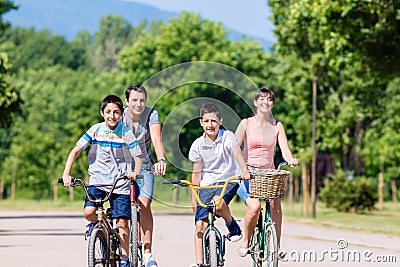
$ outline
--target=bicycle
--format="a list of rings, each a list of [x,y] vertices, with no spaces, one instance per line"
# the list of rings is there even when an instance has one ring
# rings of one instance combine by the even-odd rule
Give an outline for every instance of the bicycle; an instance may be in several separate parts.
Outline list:
[[[130,246],[129,251],[130,249],[129,257],[130,267],[144,267],[145,263],[143,257],[143,244],[141,235],[140,214],[140,206],[137,201],[138,197],[138,190],[139,186],[135,179],[131,181],[130,192],[131,213],[130,224]],[[137,179],[142,177],[142,174],[141,177],[137,177]]]
[[[242,180],[242,178],[238,176],[235,176],[228,179],[222,184],[215,185],[199,186],[193,185],[190,181],[186,180],[166,180],[162,181],[162,184],[173,184],[177,185],[171,190],[181,187],[189,187],[193,192],[195,197],[198,204],[208,210],[208,225],[203,234],[202,240],[203,262],[203,266],[213,267],[224,266],[225,245],[225,241],[228,237],[222,235],[215,225],[214,222],[216,218],[216,214],[215,210],[217,206],[221,204],[224,195],[226,190],[229,183],[235,180]],[[209,203],[203,203],[200,198],[197,189],[211,189],[222,188],[219,197],[215,202],[214,200]]]
[[[260,212],[257,224],[251,238],[248,252],[251,256],[253,261],[253,267],[260,267],[264,266],[271,267],[278,267],[278,246],[277,235],[275,227],[275,222],[272,221],[270,211],[270,206],[269,199],[274,198],[283,197],[285,193],[286,183],[287,177],[291,174],[288,171],[280,170],[281,166],[288,165],[288,162],[281,162],[276,170],[264,170],[258,169],[251,165],[252,169],[251,173],[254,176],[250,180],[250,197],[261,199],[265,200],[265,214],[263,218],[263,208]]]
[[[113,220],[112,213],[110,208],[104,209],[104,205],[109,199],[116,186],[119,181],[128,179],[128,176],[123,176],[116,179],[113,184],[97,184],[89,185],[79,178],[72,178],[71,187],[82,186],[88,200],[95,204],[97,217],[98,220],[93,229],[88,242],[88,267],[95,267],[99,266],[108,267],[119,267],[121,264],[121,256],[122,252],[121,245],[121,239],[118,233],[118,228],[115,229],[113,225]],[[109,191],[104,199],[92,199],[88,193],[88,187],[111,187],[110,191]],[[58,183],[63,183],[63,178],[58,179]],[[137,175],[136,178],[142,178],[142,175]]]

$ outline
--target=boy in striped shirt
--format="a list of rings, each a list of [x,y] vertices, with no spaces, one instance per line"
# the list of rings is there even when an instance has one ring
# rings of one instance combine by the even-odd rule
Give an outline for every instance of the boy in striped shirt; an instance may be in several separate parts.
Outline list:
[[[71,180],[70,172],[73,164],[81,151],[86,149],[90,145],[90,150],[88,155],[89,167],[88,172],[90,176],[89,184],[112,184],[119,177],[126,175],[131,179],[135,179],[136,175],[139,174],[142,167],[141,152],[137,141],[132,131],[120,123],[120,119],[123,114],[123,104],[121,99],[117,96],[113,95],[108,95],[102,102],[100,112],[105,122],[94,124],[79,140],[70,153],[68,157],[63,175],[64,186],[70,186]],[[114,189],[113,193],[110,197],[110,204],[113,216],[116,220],[117,225],[121,237],[122,257],[121,267],[128,266],[129,236],[130,200],[129,201],[130,189],[130,182],[126,180],[121,180]],[[90,235],[97,221],[96,209],[95,205],[86,199],[84,210],[84,216],[86,220],[90,221],[86,235]],[[92,198],[104,198],[110,188],[106,187],[89,187],[88,192]],[[134,160],[135,166],[132,173],[132,160]]]

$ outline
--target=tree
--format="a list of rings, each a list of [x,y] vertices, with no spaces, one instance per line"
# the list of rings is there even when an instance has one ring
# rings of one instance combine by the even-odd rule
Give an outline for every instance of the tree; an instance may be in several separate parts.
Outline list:
[[[134,27],[123,18],[117,15],[108,15],[108,16],[101,18],[99,31],[95,33],[88,48],[88,55],[92,68],[99,70],[107,70],[118,69],[117,56],[124,47],[130,46],[136,42],[138,38],[146,32],[150,35],[155,35],[159,33],[160,23],[155,22],[149,23],[145,21]]]
[[[21,88],[21,96],[25,99],[29,99],[22,107],[22,113],[16,118],[14,123],[9,130],[13,137],[9,148],[8,155],[1,164],[0,177],[9,186],[11,177],[15,177],[17,182],[17,197],[22,195],[27,198],[41,199],[50,197],[51,182],[61,176],[69,152],[78,140],[91,125],[102,121],[99,111],[102,99],[107,95],[118,92],[121,96],[120,88],[116,87],[114,73],[94,73],[90,71],[76,71],[60,66],[56,66],[42,70],[21,70],[15,81],[16,85]],[[86,153],[82,153],[74,166],[74,176],[85,177],[87,173],[87,162]]]
[[[282,61],[280,68],[297,70],[286,72],[281,84],[287,88],[286,100],[300,116],[307,116],[302,112],[311,113],[311,84],[314,79],[318,79],[318,147],[320,151],[326,151],[333,154],[339,166],[347,170],[354,170],[355,174],[362,174],[365,170],[361,151],[365,132],[375,126],[377,118],[374,114],[380,114],[385,108],[378,100],[384,98],[388,82],[398,75],[400,69],[399,61],[400,22],[398,14],[399,3],[392,1],[326,1],[287,1],[269,0],[272,12],[272,19],[276,27],[274,31],[278,40],[274,47],[278,58]],[[297,66],[300,62],[305,75],[299,78]],[[306,128],[310,128],[310,120],[302,121]]]
[[[27,69],[41,69],[57,65],[62,65],[72,69],[84,68],[88,66],[86,55],[86,51],[87,47],[81,43],[75,42],[70,43],[66,41],[64,37],[50,34],[52,33],[47,30],[36,32],[34,28],[25,29],[20,27],[13,27],[6,31],[3,37],[4,41],[4,49],[10,56],[10,58],[14,64],[12,70],[15,72],[22,68]]]
[[[11,82],[12,74],[10,70],[11,66],[8,55],[4,52],[0,52],[0,115],[1,113],[0,122],[0,128],[5,128],[9,127],[12,121],[13,115],[17,113],[20,109],[21,100],[18,92],[16,88],[12,87]],[[0,33],[2,36],[4,32],[9,26],[2,18],[3,14],[13,9],[17,8],[12,1],[6,0],[0,2]],[[0,44],[0,51],[3,51],[4,46]]]

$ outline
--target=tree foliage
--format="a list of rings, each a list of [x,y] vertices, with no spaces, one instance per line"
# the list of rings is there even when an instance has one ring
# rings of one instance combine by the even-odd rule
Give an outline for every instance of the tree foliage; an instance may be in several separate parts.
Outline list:
[[[296,113],[305,120],[294,125],[304,124],[300,131],[295,130],[296,138],[302,137],[299,144],[303,145],[311,142],[304,142],[301,132],[304,128],[311,128],[311,122],[306,114],[311,114],[311,84],[315,78],[318,82],[318,147],[320,151],[326,151],[333,154],[339,167],[361,174],[365,172],[365,160],[361,152],[366,131],[374,128],[381,117],[376,114],[382,114],[386,109],[386,103],[379,100],[386,97],[386,89],[389,82],[399,75],[400,21],[399,13],[400,7],[396,1],[339,1],[311,1],[307,0],[295,1],[283,1],[269,0],[272,11],[272,19],[276,26],[274,31],[278,40],[274,47],[280,62],[278,68],[282,78],[281,85],[287,89],[285,99]]]
[[[17,113],[19,110],[21,102],[18,90],[10,85],[12,76],[11,70],[11,65],[8,54],[4,51],[5,46],[0,43],[0,115],[0,128],[5,128],[9,127],[12,121],[13,115]],[[3,21],[2,16],[7,12],[13,9],[17,8],[12,1],[5,0],[0,2],[0,35],[3,35],[5,30],[9,27],[9,24]]]
[[[328,207],[332,207],[342,212],[361,212],[367,210],[372,210],[377,201],[377,190],[371,183],[364,178],[358,177],[353,180],[349,180],[346,174],[342,171],[338,171],[336,175],[331,175],[330,179],[326,180],[325,187],[321,190],[320,195],[323,202],[327,204]]]

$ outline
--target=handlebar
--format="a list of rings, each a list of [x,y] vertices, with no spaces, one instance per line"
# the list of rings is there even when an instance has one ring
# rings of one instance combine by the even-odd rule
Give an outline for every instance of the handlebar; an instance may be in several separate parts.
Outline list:
[[[162,184],[172,184],[177,185],[171,190],[173,190],[180,187],[189,187],[193,193],[195,197],[198,204],[204,208],[208,208],[209,206],[201,201],[198,191],[195,189],[199,189],[199,190],[203,189],[222,188],[222,190],[216,202],[213,202],[213,207],[216,207],[221,203],[226,190],[229,183],[233,181],[238,181],[245,180],[240,176],[234,176],[229,178],[222,184],[212,185],[198,186],[200,185],[193,185],[191,181],[177,179],[179,180],[164,180],[163,179]]]
[[[289,162],[281,162],[276,169],[276,170],[280,170],[281,167],[289,164],[287,163]],[[247,163],[247,166],[251,167],[253,171],[254,170],[261,169],[251,164]]]
[[[73,177],[72,178],[71,183],[71,187],[73,187],[82,186],[86,195],[87,199],[91,202],[97,204],[102,204],[108,201],[117,184],[120,180],[129,180],[128,176],[123,176],[119,177],[111,184],[86,184],[81,178]],[[88,193],[88,188],[90,187],[111,187],[110,191],[109,191],[104,199],[92,199]],[[145,177],[141,174],[137,174],[139,175],[136,175],[136,179],[142,179]],[[63,184],[64,182],[62,178],[59,178],[57,182]],[[133,179],[132,182],[134,181]]]

